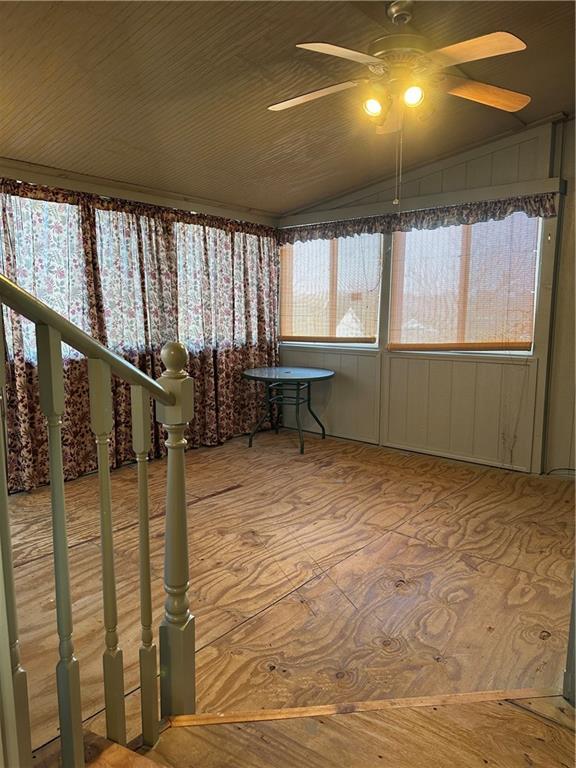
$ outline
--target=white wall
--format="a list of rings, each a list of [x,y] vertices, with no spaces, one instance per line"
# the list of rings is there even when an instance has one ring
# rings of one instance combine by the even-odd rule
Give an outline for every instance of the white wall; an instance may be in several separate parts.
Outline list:
[[[530,472],[531,464],[538,360],[534,359],[486,359],[480,356],[439,356],[384,354],[383,358],[382,391],[390,393],[382,398],[381,442],[388,446],[437,454]]]
[[[402,203],[407,210],[423,206],[453,204],[467,200],[496,198],[512,194],[547,190],[540,187],[550,174],[550,156],[553,133],[553,125],[547,124],[522,131],[440,161],[435,162],[403,174]],[[398,210],[391,202],[395,196],[394,179],[386,179],[363,189],[326,201],[293,215],[284,217],[280,221],[281,226],[310,223],[317,221],[372,215]]]
[[[324,425],[328,434],[375,444],[379,442],[380,384],[380,354],[377,350],[321,349],[285,344],[281,346],[281,364],[287,366],[298,366],[329,369],[336,371],[336,376],[330,380],[313,384],[311,391],[312,407]],[[304,429],[319,432],[317,424],[302,407],[302,423]],[[287,426],[295,427],[294,408],[286,405],[284,419]]]
[[[575,190],[575,124],[572,120],[564,126],[564,138],[562,145],[561,176],[569,182],[561,224],[561,234],[555,297],[550,379],[548,397],[545,466],[547,471],[557,468],[575,468],[575,340],[575,235],[574,228]]]
[[[368,377],[363,352],[346,351],[346,364],[321,397],[329,434],[402,448],[454,457],[526,471],[542,471],[543,437],[548,437],[548,468],[551,461],[573,462],[574,443],[570,439],[574,419],[573,388],[565,380],[573,378],[573,312],[569,279],[559,293],[560,311],[556,314],[554,343],[555,359],[551,380],[552,399],[545,403],[549,328],[556,235],[556,219],[548,220],[543,228],[541,281],[533,356],[402,353],[374,352]],[[549,180],[553,176],[552,153],[555,128],[550,124],[533,128],[406,174],[404,197],[411,196],[406,207],[425,207],[444,204],[487,194],[491,197],[557,188],[557,183]],[[285,220],[285,224],[364,215],[389,210],[393,187],[389,179],[367,188],[321,204]],[[292,345],[281,348],[281,361],[286,364],[336,368],[343,354],[325,349]],[[566,225],[563,232],[561,274],[573,275],[573,245]],[[381,339],[386,339],[387,291],[383,291]],[[564,166],[570,162],[568,146]]]

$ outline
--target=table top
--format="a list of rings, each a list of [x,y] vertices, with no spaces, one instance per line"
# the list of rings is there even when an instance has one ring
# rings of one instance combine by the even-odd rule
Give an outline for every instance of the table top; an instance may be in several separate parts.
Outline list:
[[[243,374],[244,377],[252,380],[268,382],[309,382],[329,379],[336,375],[334,371],[326,369],[309,368],[301,367],[264,367],[245,370]]]

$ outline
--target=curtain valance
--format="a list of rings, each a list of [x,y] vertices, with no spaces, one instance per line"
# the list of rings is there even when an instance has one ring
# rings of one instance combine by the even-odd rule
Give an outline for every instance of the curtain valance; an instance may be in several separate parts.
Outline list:
[[[268,226],[246,221],[227,219],[227,218],[138,202],[119,198],[103,197],[99,195],[17,181],[10,179],[0,178],[0,193],[9,195],[60,203],[89,206],[95,209],[113,211],[152,217],[168,222],[180,222],[188,224],[196,224],[229,232],[239,232],[261,236],[277,237],[277,230]]]
[[[354,219],[299,226],[282,230],[280,234],[280,243],[303,242],[318,239],[332,239],[364,234],[389,234],[393,232],[405,232],[415,229],[433,229],[458,225],[467,225],[502,219],[516,212],[524,212],[527,216],[549,218],[557,216],[556,193],[543,193],[534,195],[495,200],[466,203],[456,205],[386,214]]]

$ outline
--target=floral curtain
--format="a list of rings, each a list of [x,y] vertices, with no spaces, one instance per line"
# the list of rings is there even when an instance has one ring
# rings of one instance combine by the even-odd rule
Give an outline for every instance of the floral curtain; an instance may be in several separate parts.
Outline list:
[[[101,341],[153,378],[158,378],[161,373],[160,351],[166,340],[178,338],[176,309],[178,288],[175,266],[173,223],[162,218],[133,212],[96,209],[94,213],[96,251],[102,296],[99,312],[104,318],[105,337]],[[113,383],[114,413],[114,429],[111,438],[112,464],[117,467],[133,457],[131,445],[131,405],[129,385],[115,376]],[[153,420],[153,450],[155,455],[162,455],[162,442],[159,429]]]
[[[212,445],[246,431],[252,426],[257,416],[257,394],[253,386],[237,374],[247,368],[276,365],[278,361],[278,346],[276,328],[278,272],[278,255],[276,237],[238,232],[228,232],[209,226],[181,223],[176,225],[176,251],[178,256],[179,306],[178,313],[179,337],[192,353],[197,392],[196,407],[198,411],[190,438],[194,445]],[[210,417],[215,409],[218,416],[217,421]]]
[[[189,446],[215,445],[248,430],[257,416],[257,392],[241,377],[244,368],[278,364],[276,325],[278,256],[276,233],[268,228],[193,214],[12,182],[0,182],[0,267],[7,276],[154,378],[161,374],[160,349],[166,341],[179,339],[190,351],[190,373],[196,381],[195,418],[188,431]],[[7,414],[9,425],[9,482],[11,491],[30,489],[48,481],[48,463],[44,420],[39,408],[34,330],[32,324],[5,308],[3,312],[8,359]],[[85,358],[63,346],[66,410],[63,420],[63,446],[65,475],[68,480],[96,468],[94,441],[89,426],[89,399]],[[109,446],[112,467],[131,459],[130,388],[113,376],[114,428]],[[158,425],[153,422],[153,455],[162,455],[164,449]]]
[[[54,202],[49,203],[2,194],[0,198],[1,211],[0,228],[0,267],[6,276],[45,302],[84,331],[91,333],[88,273],[84,267],[80,210],[77,206]],[[46,481],[48,460],[45,422],[39,408],[36,357],[35,330],[31,322],[9,310],[3,314],[8,357],[6,390],[8,430],[8,475],[11,490],[29,489]],[[89,406],[86,381],[87,373],[86,362],[70,348],[63,347],[67,409],[63,419],[63,452],[67,465],[77,464],[87,470],[94,468],[93,438],[89,428]]]
[[[525,196],[496,200],[467,203],[457,205],[387,214],[355,219],[328,222],[289,228],[281,231],[280,238],[282,243],[304,242],[317,239],[329,239],[346,237],[362,234],[387,234],[397,231],[407,232],[411,230],[433,229],[458,225],[467,225],[494,220],[501,220],[517,212],[523,212],[530,217],[550,218],[557,215],[556,193],[543,193],[538,195]]]

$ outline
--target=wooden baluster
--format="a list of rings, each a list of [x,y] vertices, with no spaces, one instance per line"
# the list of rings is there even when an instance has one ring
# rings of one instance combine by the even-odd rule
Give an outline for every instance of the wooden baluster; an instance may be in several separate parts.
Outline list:
[[[113,427],[111,381],[110,366],[100,359],[88,359],[88,366],[90,393],[91,428],[96,438],[98,466],[100,506],[103,605],[105,634],[105,649],[103,655],[103,667],[106,714],[106,730],[108,739],[121,744],[126,744],[126,732],[123,663],[123,654],[119,647],[116,588],[114,565],[111,488],[108,445],[110,433]]]
[[[189,576],[184,451],[186,444],[184,436],[185,425],[193,418],[194,381],[187,375],[188,352],[182,344],[170,342],[163,347],[161,355],[166,369],[159,380],[164,389],[175,395],[175,405],[169,406],[157,403],[156,416],[169,435],[166,444],[168,451],[164,577],[166,597],[165,604],[165,617],[160,627],[160,663],[161,711],[162,717],[195,712],[195,657],[194,617],[190,612],[187,594],[189,583]]]
[[[158,719],[157,663],[156,646],[153,641],[149,523],[148,482],[148,454],[151,447],[150,395],[141,386],[133,385],[131,389],[131,398],[133,446],[137,461],[138,473],[139,546],[140,605],[141,609],[141,645],[139,651],[141,691],[141,716],[143,743],[152,747],[158,739]]]
[[[10,737],[15,733],[17,753],[10,758],[13,763],[26,768],[32,765],[30,722],[26,671],[21,667],[18,634],[18,626],[15,597],[9,516],[6,459],[5,406],[5,372],[4,355],[0,360],[0,409],[1,413],[0,426],[0,551],[4,588],[4,596],[6,608],[6,626],[9,645],[11,677],[16,718],[13,729],[5,736]],[[3,337],[2,309],[0,305],[0,344],[3,351]]]
[[[50,467],[50,474],[57,623],[59,639],[59,661],[56,668],[59,711],[62,763],[65,768],[80,768],[84,763],[79,667],[74,651],[72,636],[73,631],[69,572],[63,466],[61,440],[61,419],[64,409],[64,391],[60,333],[45,325],[37,325],[36,333],[41,410],[47,418]]]

